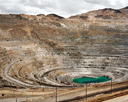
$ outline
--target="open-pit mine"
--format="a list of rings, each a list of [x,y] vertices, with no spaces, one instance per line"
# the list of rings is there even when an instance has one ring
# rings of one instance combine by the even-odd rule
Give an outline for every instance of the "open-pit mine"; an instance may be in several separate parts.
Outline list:
[[[0,102],[4,99],[4,102],[14,102],[19,98],[18,102],[23,102],[23,101],[19,101],[21,97],[25,99],[24,102],[54,102],[54,101],[67,102],[97,102],[110,100],[116,96],[118,97],[127,95],[128,93],[128,31],[128,7],[120,9],[113,9],[109,8],[96,10],[66,18],[53,14],[46,15],[42,14],[35,15],[15,14],[0,14],[0,91]],[[97,77],[106,78],[106,81],[99,81],[100,83],[96,82],[84,81],[81,84],[73,81],[73,80],[83,78],[99,78]],[[85,97],[85,91],[87,87],[88,89],[87,95]],[[10,97],[13,101],[7,101]],[[28,97],[27,100],[23,97]],[[57,100],[55,98],[57,95]],[[99,95],[100,93],[101,97]]]

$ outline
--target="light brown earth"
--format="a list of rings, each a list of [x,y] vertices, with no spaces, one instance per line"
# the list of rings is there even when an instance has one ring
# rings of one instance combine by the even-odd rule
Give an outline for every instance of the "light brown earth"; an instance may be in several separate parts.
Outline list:
[[[111,78],[115,81],[116,79],[116,83],[113,83],[113,89],[120,87],[123,87],[128,85],[128,33],[128,7],[117,10],[108,8],[109,9],[104,9],[96,10],[85,13],[67,18],[61,17],[55,14],[43,15],[44,14],[34,15],[28,15],[22,14],[18,15],[10,14],[0,14],[0,96],[0,102],[4,100],[4,102],[10,102],[16,101],[16,98],[22,98],[24,102],[28,95],[28,100],[34,100],[31,102],[55,102],[55,97],[56,91],[53,87],[57,86],[72,85],[76,86],[79,85],[70,81],[66,81],[70,77],[64,77],[58,81],[57,77],[61,75],[61,73],[68,73],[68,69],[73,69],[69,73],[75,72],[75,68],[79,68],[80,72],[84,72],[83,69],[84,68],[90,71],[90,74],[93,70],[93,76],[98,77],[99,75]],[[65,88],[59,87],[57,93],[58,97],[58,101],[62,101],[62,100],[67,102],[71,100],[75,102],[80,102],[84,101],[91,102],[96,102],[105,101],[114,98],[120,97],[121,100],[127,97],[128,88],[118,90],[111,93],[104,94],[105,91],[111,91],[110,83],[106,84],[95,84],[87,87],[88,91],[87,94],[94,97],[88,97],[88,100],[85,100],[85,88]],[[92,75],[85,72],[82,76],[90,76]],[[79,77],[80,75],[74,76]],[[103,92],[99,94],[98,92]],[[92,94],[96,93],[96,95]],[[3,94],[5,96],[1,96]]]
[[[99,102],[104,101],[115,98],[116,97],[118,97],[123,96],[128,94],[128,88],[124,89],[125,90],[113,91],[111,94],[111,91],[109,93],[105,94],[101,94],[95,95],[92,97],[87,97],[87,101],[83,96],[85,96],[85,91],[86,93],[85,87],[83,88],[73,88],[62,90],[59,88],[57,94],[57,100],[60,101],[64,101],[69,102],[68,98],[69,99],[71,99],[76,98],[74,101],[69,100],[72,102]],[[27,96],[30,97],[34,96],[35,97],[36,95],[36,99],[28,98],[28,100],[34,100],[31,102],[54,102],[56,98],[55,97],[56,93],[55,89],[54,91],[38,91],[40,92],[34,91],[26,91],[26,90],[24,91],[18,90],[20,89],[15,90],[15,96],[12,97],[11,95],[14,95],[14,91],[10,90],[9,92],[6,88],[6,90],[1,90],[1,94],[3,92],[11,96],[7,96],[14,99],[15,99],[14,97],[20,98],[21,97]],[[106,91],[111,90],[111,85],[110,83],[106,84],[99,84],[101,85],[97,84],[93,85],[87,87],[87,93],[88,95],[93,93],[102,92]],[[128,81],[123,82],[113,83],[112,88],[113,89],[122,87],[127,86],[128,82]],[[77,98],[75,97],[81,97],[78,101]],[[21,95],[21,91],[23,95],[23,91],[24,93],[25,94],[22,96]],[[49,96],[48,94],[49,92]]]

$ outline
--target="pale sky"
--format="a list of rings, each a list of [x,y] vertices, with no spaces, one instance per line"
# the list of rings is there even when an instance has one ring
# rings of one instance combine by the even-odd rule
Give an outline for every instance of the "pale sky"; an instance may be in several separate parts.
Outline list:
[[[126,0],[0,0],[0,14],[29,14],[34,15],[41,14],[45,14],[45,15],[53,13],[64,17],[70,17],[71,15],[75,15],[88,12],[88,11],[100,9],[106,8],[110,8],[119,9],[128,6],[128,1]]]

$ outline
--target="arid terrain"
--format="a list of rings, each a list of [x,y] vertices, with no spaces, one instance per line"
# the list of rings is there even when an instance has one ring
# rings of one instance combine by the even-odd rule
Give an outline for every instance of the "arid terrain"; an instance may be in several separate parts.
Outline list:
[[[15,102],[13,101],[22,102],[52,102],[56,101],[56,93],[57,95],[57,101],[64,102],[102,102],[100,101],[109,102],[114,102],[114,100],[122,100],[122,102],[128,101],[127,97],[128,91],[128,86],[127,88],[128,80],[128,7],[118,9],[114,9],[108,8],[96,10],[66,18],[60,16],[55,14],[44,15],[44,14],[33,15],[19,14],[0,14],[0,102]],[[74,78],[89,77],[98,77],[103,76],[113,80],[102,83],[92,83],[87,85],[74,83],[72,82]],[[87,95],[88,99],[86,101],[86,87],[87,89]],[[57,87],[57,93],[55,92]]]

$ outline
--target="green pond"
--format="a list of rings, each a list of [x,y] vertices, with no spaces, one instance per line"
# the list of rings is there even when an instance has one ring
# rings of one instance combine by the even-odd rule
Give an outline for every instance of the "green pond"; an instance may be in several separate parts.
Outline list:
[[[111,80],[106,77],[99,77],[95,78],[87,77],[84,77],[80,78],[74,78],[73,81],[75,83],[83,84],[88,83],[97,83],[109,81],[109,80]]]

